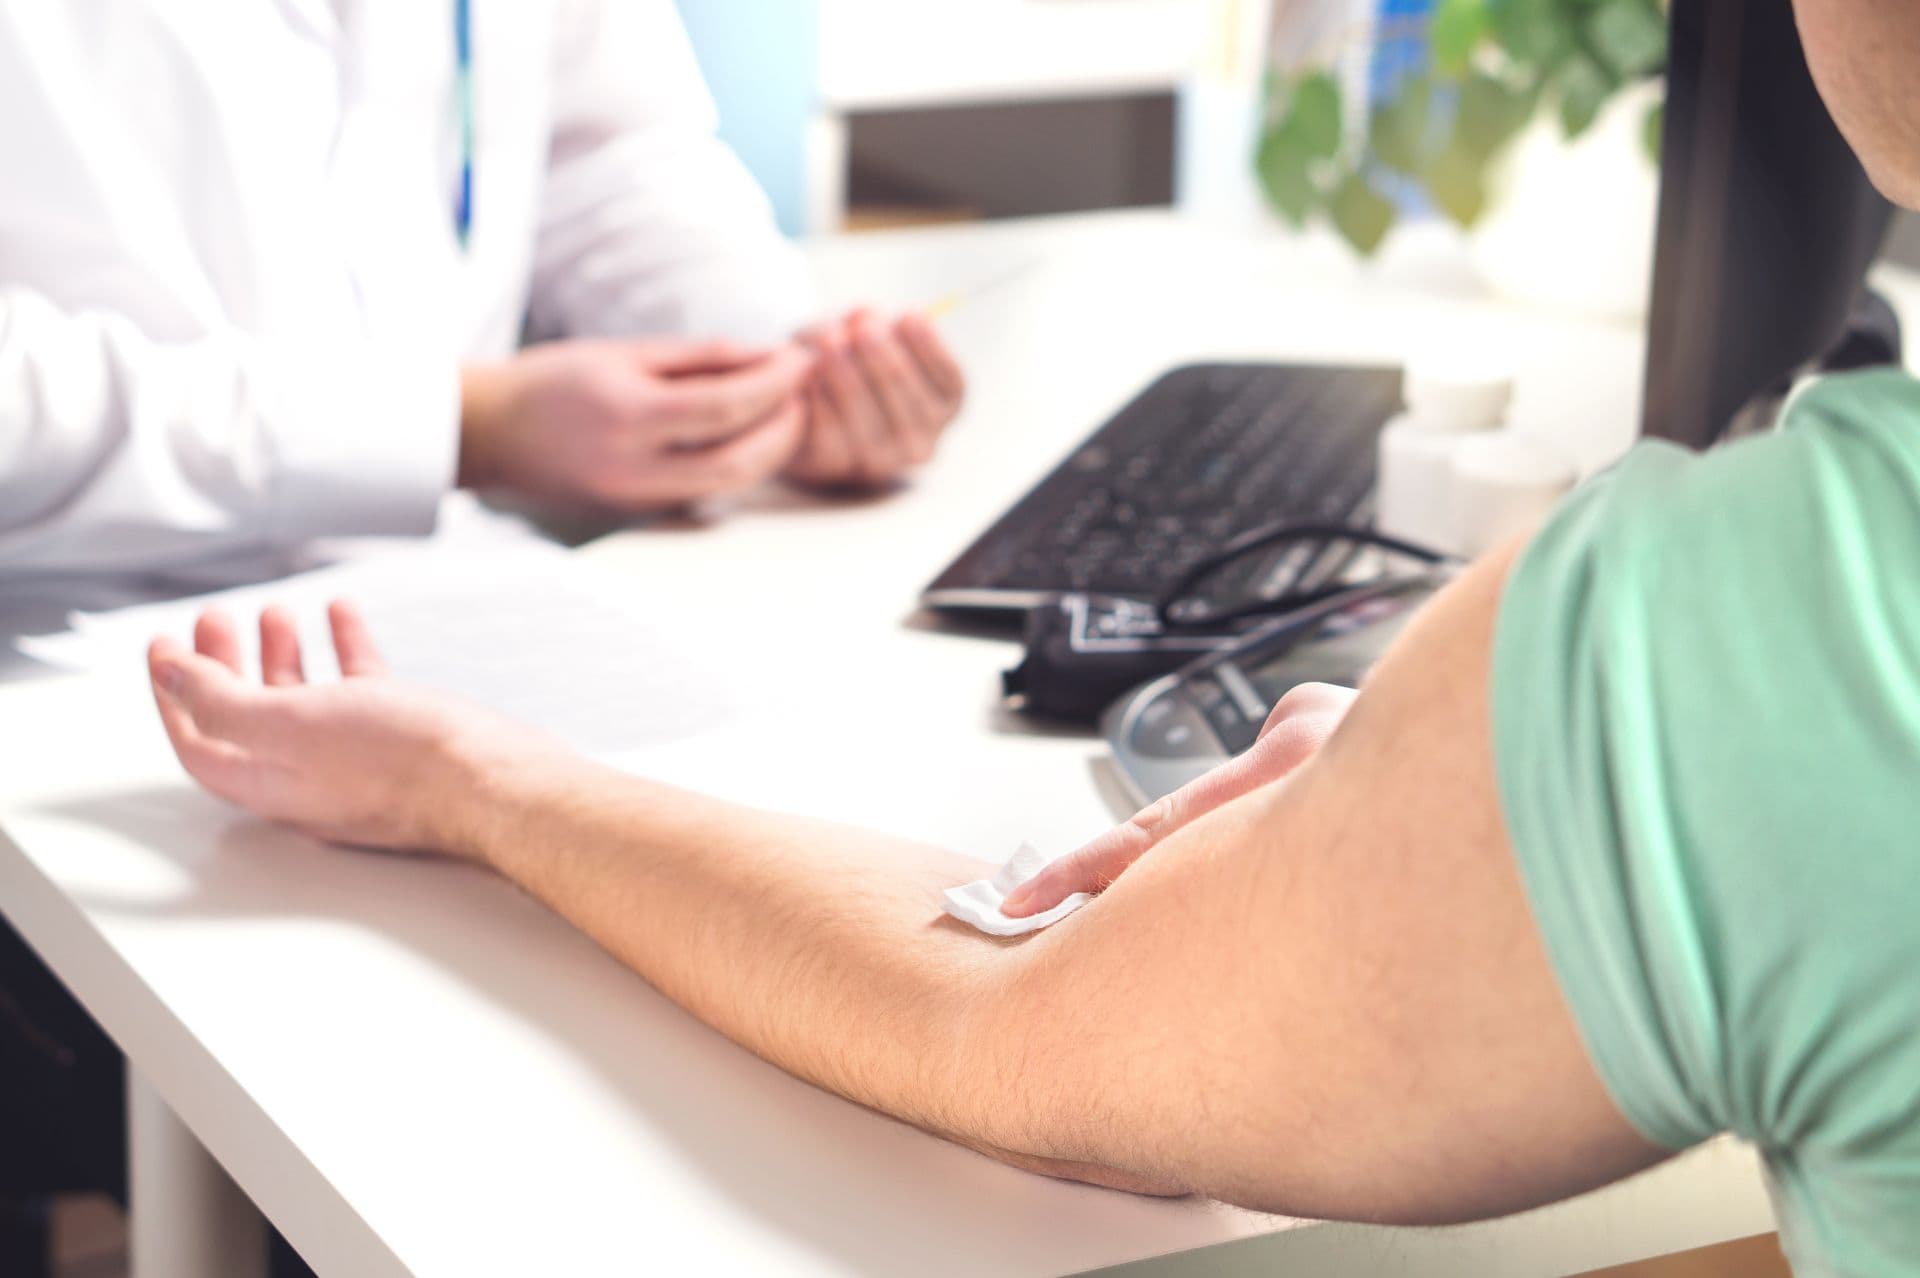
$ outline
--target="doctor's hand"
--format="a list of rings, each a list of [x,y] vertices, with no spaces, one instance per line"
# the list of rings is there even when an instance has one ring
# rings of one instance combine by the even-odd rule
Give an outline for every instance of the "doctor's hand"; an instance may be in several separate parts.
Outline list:
[[[925,315],[909,314],[889,324],[862,309],[804,331],[797,339],[817,356],[816,368],[806,392],[807,428],[803,446],[784,472],[790,480],[816,488],[874,487],[888,484],[932,457],[941,435],[959,412],[966,390],[964,374],[933,324]]]
[[[560,507],[628,515],[670,509],[751,487],[781,472],[799,451],[807,426],[803,391],[814,363],[814,355],[795,344],[759,351],[728,343],[668,340],[579,340],[535,346],[506,361],[463,368],[460,483],[466,487],[504,489]]]
[[[149,673],[159,711],[172,746],[189,775],[214,794],[267,819],[283,822],[328,840],[381,849],[459,853],[476,845],[483,797],[500,792],[506,780],[557,776],[581,765],[562,745],[478,706],[390,679],[358,611],[338,602],[329,612],[342,680],[310,685],[305,680],[297,632],[289,615],[269,608],[259,618],[263,683],[251,683],[241,674],[240,647],[232,620],[215,610],[199,618],[193,651],[173,639],[159,639],[149,649]]]
[[[1062,858],[1008,895],[1001,909],[1010,917],[1025,917],[1046,911],[1077,892],[1100,893],[1131,865],[1185,825],[1242,796],[1287,776],[1314,755],[1336,730],[1358,694],[1355,690],[1326,684],[1302,684],[1289,691],[1271,712],[1254,747],[1155,803],[1071,855]]]

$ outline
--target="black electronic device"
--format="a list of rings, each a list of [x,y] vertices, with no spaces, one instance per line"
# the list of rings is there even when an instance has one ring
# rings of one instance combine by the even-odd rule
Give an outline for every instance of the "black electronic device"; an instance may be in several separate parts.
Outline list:
[[[1027,612],[1023,660],[1003,676],[1003,690],[1026,714],[1092,726],[1115,698],[1149,679],[1177,670],[1204,655],[1237,647],[1250,633],[1306,635],[1324,618],[1369,598],[1401,593],[1409,580],[1456,569],[1459,561],[1434,550],[1364,528],[1345,525],[1303,525],[1284,522],[1247,531],[1190,570],[1165,597],[1150,601],[1072,591]],[[1246,562],[1268,565],[1285,562],[1296,547],[1305,547],[1315,563],[1325,564],[1324,581],[1272,598],[1248,597]],[[1222,592],[1217,582],[1237,583]]]
[[[1393,587],[1330,601],[1330,606],[1253,631],[1232,645],[1144,685],[1114,704],[1101,722],[1120,773],[1142,805],[1173,791],[1252,745],[1273,707],[1296,684],[1315,682],[1355,685],[1415,612],[1452,574],[1438,570],[1398,581]]]
[[[1338,586],[1287,611],[1218,628],[1170,627],[1157,607],[1120,597],[1071,593],[1029,612],[1022,661],[1003,675],[1003,690],[1024,712],[1040,718],[1094,726],[1115,698],[1152,678],[1183,668],[1203,656],[1239,647],[1249,634],[1307,633],[1322,619],[1365,599],[1391,594],[1402,588],[1395,578],[1376,576],[1350,585]]]
[[[1391,368],[1260,364],[1204,364],[1167,372],[1071,454],[947,568],[922,596],[926,606],[943,611],[1023,611],[1075,591],[1147,601],[1160,599],[1197,565],[1252,528],[1283,521],[1334,525],[1366,522],[1373,487],[1378,434],[1401,405],[1401,372]],[[1249,559],[1239,570],[1247,580],[1215,584],[1256,598],[1290,594],[1331,562],[1323,547],[1297,544],[1278,549],[1270,560]]]
[[[1891,213],[1834,123],[1811,78],[1789,0],[1677,0],[1672,4],[1656,264],[1651,307],[1643,433],[1697,447],[1765,425],[1799,373],[1822,367],[1855,367],[1872,358],[1898,360],[1899,330],[1885,306],[1863,298],[1863,280],[1885,237]]]

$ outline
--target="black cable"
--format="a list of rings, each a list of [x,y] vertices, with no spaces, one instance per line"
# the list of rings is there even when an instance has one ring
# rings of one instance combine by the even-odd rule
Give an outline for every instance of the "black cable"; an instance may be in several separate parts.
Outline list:
[[[1338,542],[1381,549],[1436,566],[1458,562],[1454,556],[1368,528],[1345,525],[1276,523],[1251,529],[1229,541],[1225,547],[1190,570],[1154,607],[1160,622],[1168,628],[1217,627],[1262,614],[1308,606],[1352,587],[1338,583],[1311,591],[1289,592],[1223,613],[1209,613],[1203,617],[1183,619],[1173,615],[1197,585],[1249,553],[1291,541]]]

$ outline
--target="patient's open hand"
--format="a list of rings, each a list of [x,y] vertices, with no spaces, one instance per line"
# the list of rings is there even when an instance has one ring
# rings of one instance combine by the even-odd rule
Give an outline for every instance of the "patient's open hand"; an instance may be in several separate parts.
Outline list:
[[[1008,896],[1001,909],[1010,917],[1025,917],[1045,911],[1076,892],[1101,892],[1132,864],[1176,831],[1210,811],[1289,774],[1313,755],[1333,735],[1358,693],[1351,689],[1324,684],[1303,684],[1289,691],[1271,712],[1254,747],[1152,805],[1074,853],[1060,859]]]
[[[324,838],[368,847],[459,853],[472,845],[473,793],[501,769],[534,767],[565,758],[563,748],[483,709],[391,679],[357,609],[340,601],[329,612],[342,678],[339,683],[307,684],[294,622],[284,612],[269,608],[260,617],[262,685],[244,679],[233,622],[217,611],[202,615],[196,628],[194,653],[172,639],[157,639],[149,650],[149,668],[157,703],[170,741],[187,771],[208,790],[263,817],[288,823]]]

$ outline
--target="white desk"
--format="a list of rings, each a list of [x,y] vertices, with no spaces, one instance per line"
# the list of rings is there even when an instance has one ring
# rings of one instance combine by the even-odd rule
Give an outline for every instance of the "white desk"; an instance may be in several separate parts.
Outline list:
[[[1302,1227],[1208,1203],[1150,1201],[1017,1173],[798,1084],[693,1022],[553,917],[486,875],[445,865],[327,851],[232,815],[188,788],[174,768],[134,672],[0,687],[0,898],[13,919],[128,1052],[136,1069],[323,1275],[359,1278],[662,1272],[1047,1274],[1086,1269],[1259,1236],[1253,1261],[1230,1249],[1175,1262],[1196,1274],[1254,1262],[1269,1272],[1551,1275],[1754,1232],[1771,1223],[1749,1158],[1727,1146],[1707,1150],[1627,1187],[1515,1221],[1452,1232]],[[1085,738],[1020,731],[994,704],[1006,645],[937,633],[911,619],[916,589],[1074,440],[1163,366],[1199,356],[1400,358],[1439,337],[1494,342],[1512,351],[1522,376],[1518,413],[1600,461],[1630,438],[1638,394],[1638,334],[1485,303],[1444,241],[1409,237],[1384,273],[1360,272],[1324,242],[1203,233],[1164,215],[1132,215],[822,243],[815,251],[834,292],[906,303],[934,298],[1039,258],[1045,263],[951,317],[950,331],[977,378],[973,403],[939,462],[911,492],[844,509],[767,496],[711,528],[618,536],[587,551],[609,582],[700,635],[754,625],[767,641],[740,678],[770,699],[756,730],[650,753],[636,767],[764,805],[833,814],[995,856],[1023,837],[1063,845],[1112,818],[1091,778],[1100,750]]]

